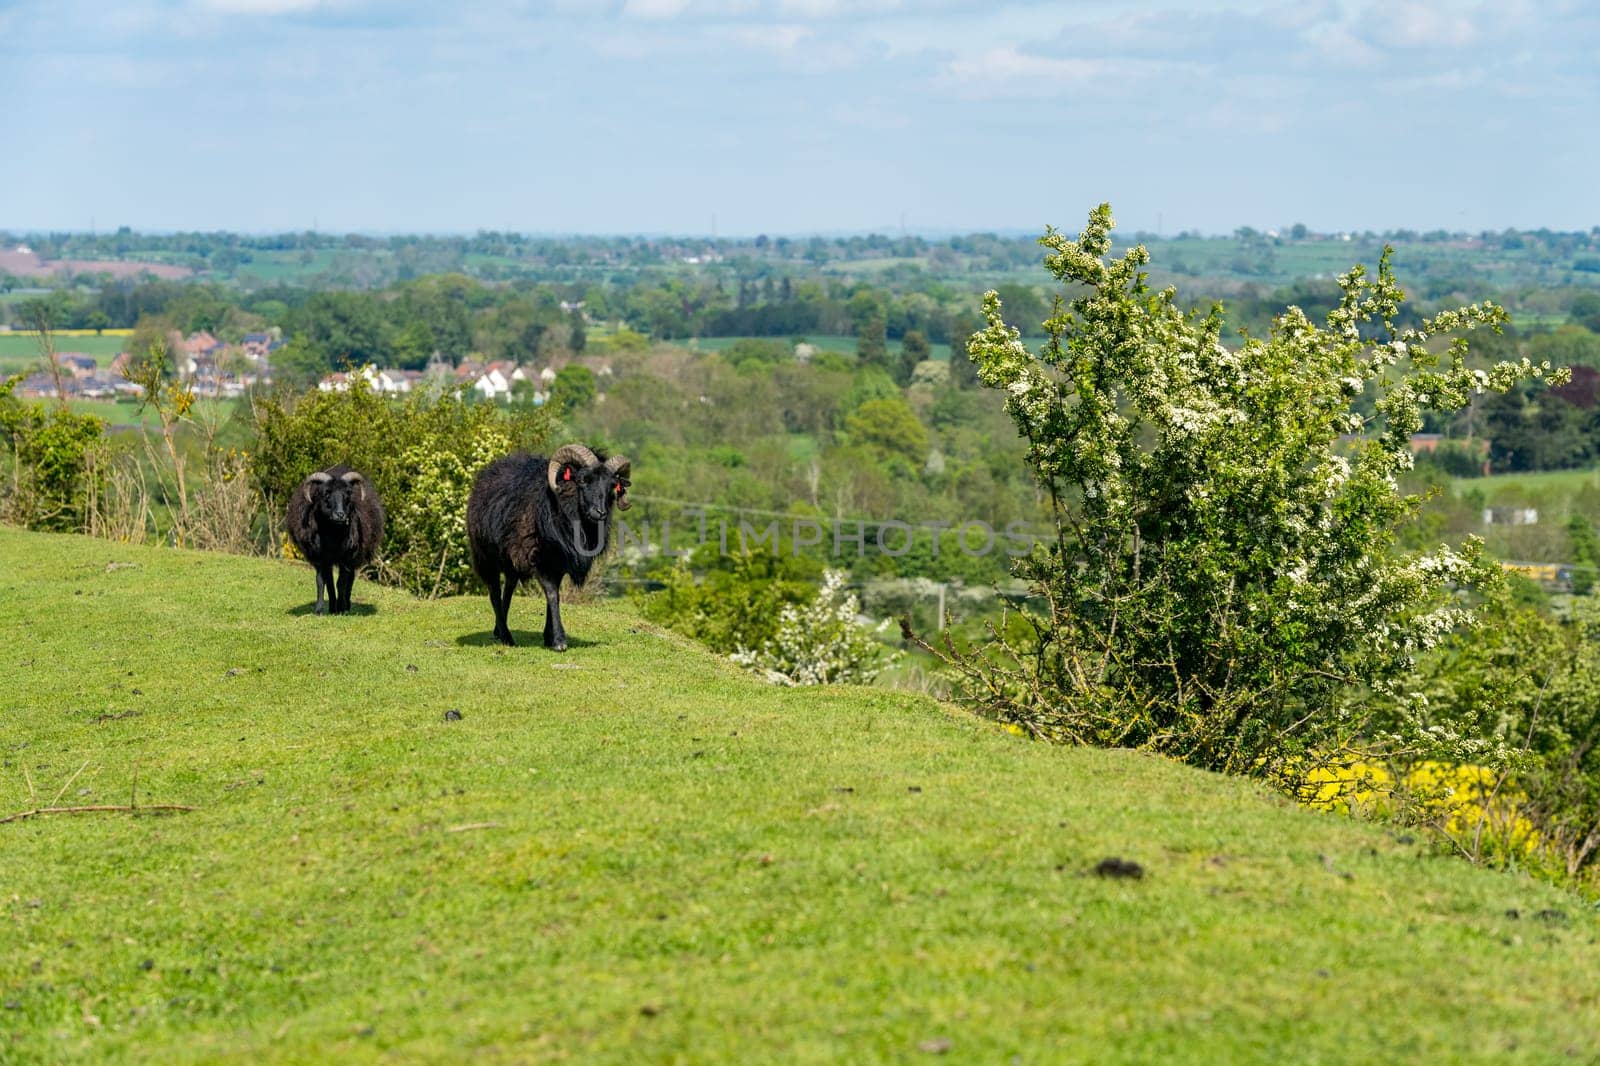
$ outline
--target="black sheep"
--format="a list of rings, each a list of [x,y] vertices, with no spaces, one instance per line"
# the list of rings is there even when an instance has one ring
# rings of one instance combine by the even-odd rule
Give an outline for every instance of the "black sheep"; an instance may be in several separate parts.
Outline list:
[[[468,501],[467,524],[473,568],[487,586],[495,614],[494,636],[505,645],[515,644],[506,619],[517,582],[536,578],[546,597],[545,646],[560,652],[568,647],[560,616],[559,589],[563,575],[583,585],[594,563],[607,547],[613,510],[627,510],[630,462],[619,455],[603,461],[584,445],[567,444],[548,459],[521,453],[491,462],[478,474]]]
[[[379,498],[363,475],[340,463],[310,475],[293,494],[286,515],[287,532],[303,557],[314,567],[317,577],[316,614],[349,612],[351,591],[357,570],[373,558],[384,536],[384,512]],[[340,570],[337,586],[332,572],[336,565]],[[328,594],[329,606],[324,606],[324,591]]]

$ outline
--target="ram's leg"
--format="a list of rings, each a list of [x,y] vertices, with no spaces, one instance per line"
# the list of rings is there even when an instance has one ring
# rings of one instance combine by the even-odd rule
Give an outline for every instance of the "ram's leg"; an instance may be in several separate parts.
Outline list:
[[[496,619],[495,636],[501,642],[509,646],[516,646],[508,622],[509,609],[518,580],[517,575],[507,573],[505,577],[505,583],[496,606]]]
[[[567,651],[567,642],[560,616],[560,601],[559,597],[560,583],[559,575],[554,581],[541,575],[538,579],[546,597],[547,610],[544,642],[547,647],[557,651]]]
[[[336,613],[344,614],[349,613],[351,604],[351,593],[357,569],[353,566],[341,566],[338,581],[338,609]]]
[[[328,608],[325,604],[325,591],[329,600],[334,599],[334,587],[331,566],[317,565],[315,569],[317,582],[316,601],[314,611],[316,615],[323,615],[328,613]]]
[[[501,633],[502,608],[501,603],[501,575],[497,572],[484,579],[485,581],[495,618],[495,624],[493,634],[498,640]]]

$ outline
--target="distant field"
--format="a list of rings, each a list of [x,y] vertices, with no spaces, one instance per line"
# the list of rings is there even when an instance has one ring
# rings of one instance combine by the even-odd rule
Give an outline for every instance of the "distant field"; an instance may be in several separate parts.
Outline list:
[[[128,427],[140,425],[159,425],[159,420],[153,407],[145,406],[142,410],[138,403],[106,400],[75,400],[70,403],[71,408],[78,413],[95,415],[114,427]],[[197,419],[216,419],[221,423],[231,418],[241,402],[233,399],[203,399],[198,401],[193,411]],[[41,399],[29,402],[48,403],[53,401]]]
[[[125,338],[108,332],[104,335],[89,333],[78,335],[59,333],[54,335],[55,349],[59,352],[79,352],[101,357],[111,357],[121,351]],[[32,361],[38,357],[38,340],[34,335],[16,332],[2,332],[0,336],[0,360],[22,358]]]
[[[1507,497],[1512,503],[1527,498],[1536,501],[1542,497],[1551,498],[1571,495],[1585,487],[1600,487],[1600,472],[1593,468],[1569,470],[1501,474],[1484,477],[1454,479],[1453,486],[1458,494],[1475,490],[1482,493],[1488,502],[1495,503]]]
[[[823,351],[832,351],[853,356],[856,351],[856,337],[844,335],[826,335],[816,336],[808,335],[803,339]],[[793,340],[789,338],[716,337],[711,338],[704,337],[679,343],[703,352],[720,352],[742,340]],[[948,360],[951,351],[950,344],[930,344],[931,359]],[[891,352],[898,354],[902,348],[902,341],[890,339],[888,346]]]
[[[35,336],[12,332],[0,334],[0,376],[29,372],[41,363]],[[94,356],[100,366],[105,366],[121,349],[124,337],[116,336],[99,336],[91,334],[82,336],[69,336],[57,334],[54,341],[57,353],[81,353]]]
[[[243,278],[249,276],[260,282],[268,284],[287,284],[304,283],[311,277],[329,270],[337,253],[331,249],[321,249],[314,251],[303,263],[301,251],[255,252],[250,262],[240,264],[233,272],[234,276]],[[377,253],[366,253],[374,258]]]

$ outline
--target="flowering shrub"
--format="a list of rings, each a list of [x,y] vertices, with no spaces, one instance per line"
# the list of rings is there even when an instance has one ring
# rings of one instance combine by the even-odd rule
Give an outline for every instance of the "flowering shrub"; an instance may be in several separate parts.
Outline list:
[[[254,412],[258,437],[250,468],[272,520],[280,523],[290,495],[310,472],[341,462],[362,471],[377,490],[386,510],[386,538],[374,565],[379,578],[422,596],[464,592],[473,580],[467,556],[465,509],[473,477],[488,461],[519,448],[538,448],[548,431],[549,421],[542,408],[503,412],[492,405],[472,403],[453,391],[437,394],[413,393],[398,401],[376,393],[356,374],[347,391],[311,391],[291,402],[278,398],[257,402]]]
[[[1313,767],[1298,790],[1301,801],[1314,808],[1364,816],[1390,818],[1431,828],[1458,850],[1475,860],[1486,859],[1500,863],[1530,861],[1546,843],[1527,811],[1528,796],[1491,767],[1426,760],[1398,773],[1384,766],[1361,762]]]
[[[1423,663],[1418,684],[1427,697],[1428,715],[1444,727],[1489,739],[1480,762],[1496,775],[1502,801],[1510,796],[1517,814],[1535,828],[1537,847],[1549,868],[1571,878],[1600,881],[1600,713],[1600,598],[1576,597],[1565,621],[1513,602],[1510,594],[1496,594],[1484,604],[1485,624],[1475,631],[1456,634]]]
[[[776,635],[756,649],[740,648],[730,657],[735,663],[762,672],[771,683],[790,685],[811,685],[837,683],[870,684],[899,654],[887,652],[870,634],[887,628],[887,620],[871,631],[857,622],[859,604],[854,594],[844,590],[845,572],[827,569],[816,597],[807,604],[785,606],[781,611]]]
[[[1100,206],[1076,241],[1047,230],[1045,266],[1075,297],[1056,301],[1041,351],[1031,352],[1006,322],[996,293],[984,296],[985,327],[967,345],[982,384],[1004,392],[1007,411],[1028,443],[1027,460],[1054,508],[1056,533],[1016,565],[1048,607],[1025,611],[1029,635],[1021,640],[999,626],[985,645],[966,651],[947,641],[942,653],[967,683],[967,695],[989,714],[1046,739],[1150,749],[1214,769],[1278,776],[1305,759],[1336,758],[1350,747],[1381,740],[1391,751],[1463,761],[1486,743],[1426,714],[1425,700],[1404,685],[1418,654],[1473,618],[1454,590],[1495,579],[1475,542],[1462,551],[1401,552],[1395,535],[1420,502],[1400,490],[1395,477],[1412,466],[1411,440],[1426,410],[1453,412],[1483,391],[1504,391],[1524,378],[1548,376],[1548,367],[1521,362],[1470,368],[1462,338],[1439,345],[1453,333],[1499,326],[1507,316],[1491,303],[1447,311],[1406,330],[1395,325],[1403,297],[1384,254],[1374,280],[1358,266],[1338,279],[1343,297],[1320,327],[1294,306],[1275,319],[1269,335],[1224,345],[1220,309],[1185,311],[1173,291],[1148,289],[1143,246],[1110,259],[1111,209]],[[1376,730],[1374,693],[1398,709]],[[1363,417],[1354,403],[1363,394],[1375,401],[1375,416]]]

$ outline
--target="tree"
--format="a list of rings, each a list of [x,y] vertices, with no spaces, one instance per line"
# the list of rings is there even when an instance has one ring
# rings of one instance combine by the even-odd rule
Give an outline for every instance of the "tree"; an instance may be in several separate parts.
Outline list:
[[[320,350],[302,335],[298,335],[279,348],[272,352],[270,359],[272,376],[275,384],[300,391],[315,385],[331,368]]]
[[[1572,579],[1573,592],[1580,596],[1589,594],[1593,589],[1600,574],[1600,539],[1590,521],[1582,515],[1576,513],[1569,516],[1567,527],[1571,550],[1571,559],[1574,565]]]
[[[571,351],[576,354],[580,354],[585,350],[587,343],[587,324],[585,319],[584,312],[581,308],[575,308],[570,312],[569,319],[570,332],[569,337],[569,346]]]
[[[1570,317],[1573,322],[1595,333],[1600,333],[1600,293],[1584,292],[1574,298],[1570,308]]]
[[[564,412],[573,412],[588,406],[593,400],[597,392],[597,386],[594,374],[586,367],[576,364],[569,364],[558,371],[550,390],[550,400]]]
[[[59,406],[64,409],[69,405],[64,381],[71,377],[58,357],[52,332],[63,326],[71,312],[71,299],[65,292],[58,290],[44,297],[37,297],[21,301],[17,309],[18,318],[26,328],[35,332],[35,345],[45,371],[51,376],[56,400]]]
[[[951,330],[950,381],[956,388],[976,388],[979,384],[976,365],[968,353],[968,343],[981,326],[977,318],[963,311],[952,319]]]
[[[917,365],[930,358],[931,348],[924,334],[918,330],[910,330],[903,336],[901,356],[898,365],[897,381],[902,385],[909,384]]]
[[[331,367],[372,363],[381,366],[389,365],[392,350],[390,328],[375,297],[365,293],[335,291],[317,293],[292,316],[293,333],[301,335],[320,352],[324,363]]]
[[[863,365],[888,369],[889,363],[885,320],[880,314],[867,319],[857,331],[857,354],[859,362]]]
[[[1384,252],[1374,281],[1358,266],[1340,278],[1341,300],[1320,328],[1294,307],[1276,317],[1268,336],[1226,346],[1220,306],[1204,314],[1182,309],[1174,290],[1150,291],[1142,245],[1111,259],[1111,211],[1101,204],[1076,241],[1049,228],[1041,240],[1050,274],[1076,296],[1051,319],[1043,348],[1032,353],[1004,318],[998,294],[984,296],[985,328],[971,344],[983,385],[1003,391],[1007,412],[1028,444],[1027,462],[1052,505],[1056,530],[1015,568],[1045,604],[969,653],[947,642],[943,655],[968,681],[967,696],[988,713],[1044,739],[1148,749],[1210,768],[1299,781],[1317,760],[1343,758],[1390,736],[1390,752],[1463,759],[1475,750],[1407,693],[1413,657],[1473,616],[1455,590],[1501,580],[1474,540],[1462,551],[1404,552],[1397,533],[1421,505],[1395,479],[1414,464],[1410,443],[1426,411],[1453,412],[1481,390],[1505,391],[1524,378],[1551,375],[1526,361],[1470,369],[1463,338],[1450,345],[1443,368],[1421,341],[1505,322],[1505,311],[1489,303],[1440,313],[1415,330],[1394,326],[1403,299]],[[1367,390],[1377,395],[1375,418],[1364,418],[1352,405]]]
[[[845,429],[852,441],[873,446],[892,456],[897,456],[915,464],[921,464],[926,457],[928,449],[928,437],[926,429],[903,400],[897,397],[868,400],[846,418]]]

